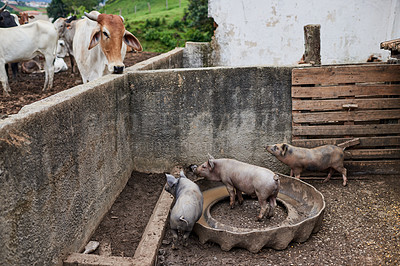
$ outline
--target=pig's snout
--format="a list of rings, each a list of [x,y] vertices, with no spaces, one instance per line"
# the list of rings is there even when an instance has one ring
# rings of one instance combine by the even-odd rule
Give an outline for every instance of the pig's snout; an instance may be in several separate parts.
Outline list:
[[[273,153],[273,149],[274,145],[267,145],[265,148],[268,152],[272,154]]]

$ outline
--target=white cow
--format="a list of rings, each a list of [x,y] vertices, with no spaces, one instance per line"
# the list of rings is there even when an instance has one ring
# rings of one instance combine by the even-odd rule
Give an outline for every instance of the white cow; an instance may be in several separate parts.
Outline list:
[[[123,60],[125,56],[127,45],[138,51],[142,51],[142,46],[136,37],[125,29],[122,17],[116,15],[106,14],[101,14],[95,10],[89,13],[85,12],[86,18],[76,22],[76,26],[73,44],[73,48],[75,59],[82,77],[83,83],[89,82],[102,76],[111,73],[119,74],[123,72],[124,68]]]
[[[56,50],[58,35],[56,30],[53,24],[49,22],[41,20],[39,20],[32,23],[10,28],[0,28],[0,36],[7,36],[0,41],[0,78],[3,88],[3,94],[7,96],[11,90],[9,86],[6,71],[4,66],[6,63],[10,63],[28,60],[41,53],[45,58],[45,81],[43,91],[52,88],[54,75],[54,62],[56,54]]]
[[[72,72],[75,72],[74,56],[73,49],[73,40],[75,33],[75,28],[76,20],[70,21],[70,19],[60,18],[59,18],[52,24],[54,24],[58,32],[59,36],[59,42],[57,50],[57,56],[60,57],[64,57],[68,55],[69,53]]]
[[[54,72],[57,73],[64,71],[67,71],[68,70],[68,66],[67,65],[63,59],[63,58],[56,57],[54,64],[54,70],[55,68]]]

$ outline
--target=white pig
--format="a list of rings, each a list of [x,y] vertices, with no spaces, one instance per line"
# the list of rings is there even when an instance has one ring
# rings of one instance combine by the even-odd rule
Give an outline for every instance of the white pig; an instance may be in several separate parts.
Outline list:
[[[243,204],[243,199],[242,192],[243,192],[249,195],[256,195],[258,199],[261,209],[257,219],[259,222],[263,217],[267,210],[267,200],[269,204],[268,218],[273,217],[276,204],[276,199],[279,191],[280,185],[279,177],[270,170],[265,168],[249,164],[232,159],[215,159],[209,154],[209,160],[198,167],[192,167],[196,175],[204,177],[208,180],[217,181],[222,181],[225,185],[230,196],[230,207],[233,208],[235,201],[235,189],[239,204]]]
[[[165,186],[165,190],[173,195],[176,200],[175,204],[170,213],[170,226],[173,237],[172,249],[176,249],[179,231],[183,233],[183,245],[187,246],[187,240],[193,228],[194,224],[198,221],[202,214],[203,206],[203,196],[197,184],[186,178],[182,170],[180,173],[180,178],[176,179],[173,175],[166,174],[167,182]]]

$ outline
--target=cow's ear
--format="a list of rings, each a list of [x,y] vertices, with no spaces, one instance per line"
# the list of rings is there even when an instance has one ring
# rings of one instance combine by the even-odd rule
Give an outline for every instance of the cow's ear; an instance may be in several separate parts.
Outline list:
[[[125,43],[125,44],[129,46],[135,50],[140,52],[141,50],[142,52],[142,47],[139,41],[133,34],[126,30],[124,35],[123,40]]]
[[[101,36],[101,30],[99,26],[97,26],[92,32],[90,39],[90,43],[88,49],[89,50],[90,50],[94,47],[100,42]]]

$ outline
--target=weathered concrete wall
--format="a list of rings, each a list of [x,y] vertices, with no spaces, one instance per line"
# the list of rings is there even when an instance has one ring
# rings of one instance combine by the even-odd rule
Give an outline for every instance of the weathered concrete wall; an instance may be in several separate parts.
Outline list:
[[[26,107],[21,113],[10,118],[0,126],[1,148],[0,173],[1,177],[0,196],[0,236],[2,243],[0,250],[0,260],[6,265],[52,265],[61,263],[61,257],[81,248],[84,241],[88,239],[102,217],[125,185],[132,171],[131,147],[125,144],[131,143],[129,107],[131,94],[125,76],[100,79],[102,83],[78,86],[49,98]]]
[[[188,68],[211,67],[214,66],[213,59],[213,50],[210,42],[186,42],[184,51],[183,56],[183,68]]]
[[[141,70],[145,70],[166,69],[179,68],[183,67],[183,60],[184,48],[176,48],[166,53],[160,55],[138,63],[133,66],[126,69],[126,72]]]
[[[80,252],[126,183],[132,171],[159,172],[167,171],[176,165],[204,162],[209,152],[216,157],[229,157],[279,170],[282,165],[264,151],[264,144],[291,140],[291,107],[290,92],[291,68],[254,67],[250,68],[216,68],[137,71],[143,69],[161,68],[182,65],[183,49],[177,49],[158,58],[160,62],[150,61],[127,69],[127,75],[109,75],[87,84],[75,87],[25,107],[17,114],[0,121],[0,263],[6,265],[58,265],[69,253]]]
[[[130,114],[132,93],[128,81],[128,75],[108,75],[88,84],[75,87],[25,107],[17,114],[0,121],[0,265],[58,265],[70,253],[80,251],[126,184],[133,170],[132,143],[132,118]],[[168,53],[157,57],[158,61],[138,64],[126,71],[142,69],[165,68],[182,65],[183,49],[176,49]]]
[[[173,165],[184,164],[201,163],[206,161],[208,152],[217,158],[229,157],[277,170],[283,171],[281,163],[267,154],[264,149],[265,144],[287,141],[291,139],[291,68],[257,67],[248,68],[225,68],[183,69],[160,71],[147,71],[131,73],[129,79],[132,90],[131,104],[132,138],[132,146],[134,165],[135,169],[141,171],[155,171],[159,172],[168,171]]]
[[[215,65],[226,66],[272,65],[278,66],[296,65],[304,53],[304,34],[303,27],[308,24],[321,24],[321,54],[322,64],[366,62],[367,58],[372,54],[381,55],[383,60],[388,60],[389,52],[380,49],[379,44],[384,41],[395,39],[400,36],[400,0],[365,0],[355,1],[339,0],[335,1],[325,0],[301,0],[291,1],[269,0],[209,0],[209,15],[218,25],[215,35],[217,49],[215,56],[218,61]]]

